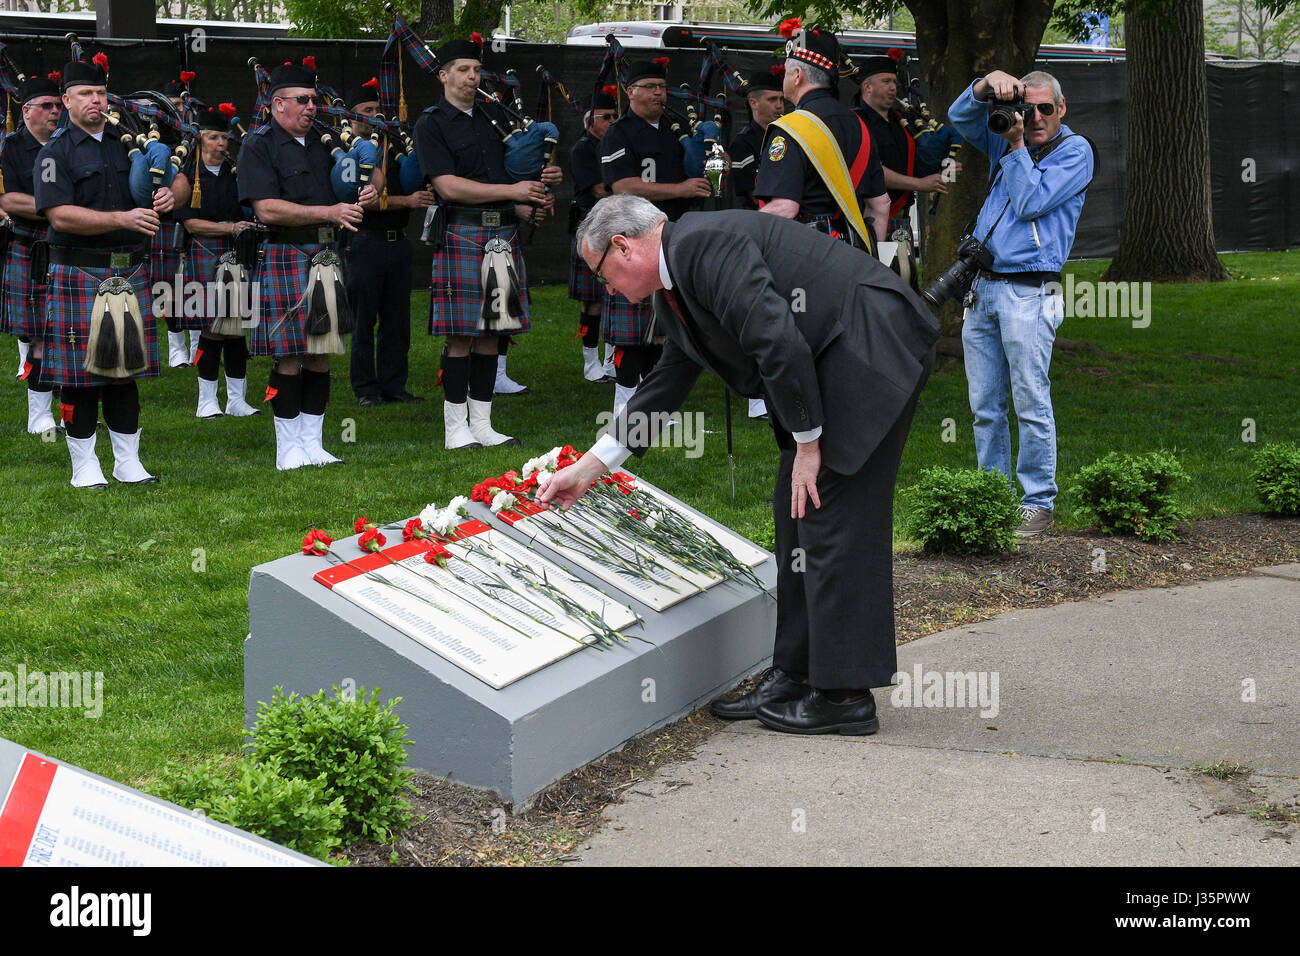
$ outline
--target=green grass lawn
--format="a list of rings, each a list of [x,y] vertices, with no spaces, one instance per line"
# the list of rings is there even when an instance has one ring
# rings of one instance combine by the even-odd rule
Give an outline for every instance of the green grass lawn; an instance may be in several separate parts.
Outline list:
[[[142,462],[164,481],[156,486],[89,492],[71,489],[67,448],[26,435],[24,387],[10,376],[16,357],[11,340],[5,342],[0,452],[3,456],[4,543],[0,548],[0,669],[103,671],[104,715],[96,721],[62,709],[0,709],[0,736],[114,778],[140,784],[173,758],[191,761],[239,750],[243,733],[242,644],[248,628],[246,597],[250,567],[295,551],[310,527],[349,536],[353,518],[363,513],[383,523],[404,519],[558,444],[588,445],[614,388],[582,382],[575,307],[560,287],[534,288],[534,330],[511,354],[511,374],[534,389],[531,396],[496,400],[494,427],[524,439],[522,448],[448,453],[442,447],[441,395],[433,387],[438,343],[423,335],[426,297],[414,298],[411,390],[429,397],[425,404],[359,409],[347,385],[346,358],[335,359],[334,399],[327,416],[327,445],[346,465],[276,473],[270,412],[251,419],[195,420],[195,371],[174,369],[142,385]],[[1057,356],[1053,373],[1062,487],[1079,468],[1111,450],[1173,449],[1193,477],[1184,494],[1196,517],[1258,510],[1247,472],[1252,445],[1242,442],[1243,418],[1254,420],[1258,442],[1300,439],[1295,376],[1300,347],[1294,304],[1300,296],[1300,253],[1227,256],[1238,282],[1223,285],[1155,287],[1150,327],[1135,330],[1128,319],[1066,319],[1061,336],[1088,340],[1113,358]],[[638,467],[642,474],[744,534],[770,545],[769,496],[776,463],[768,426],[744,419],[744,401],[735,401],[736,504],[731,501],[719,384],[703,379],[685,409],[704,413],[703,456],[688,460],[681,448],[654,449]],[[921,398],[899,481],[905,487],[927,465],[975,465],[963,371],[957,368],[935,375]],[[264,359],[250,364],[250,399],[260,397],[269,368]],[[1080,263],[1073,268],[1080,279],[1097,279],[1104,263]],[[1068,529],[1081,521],[1063,507],[1057,522]],[[106,433],[100,432],[100,460],[112,462]],[[944,442],[945,418],[955,421],[955,441]],[[355,440],[345,445],[339,435],[350,418]]]

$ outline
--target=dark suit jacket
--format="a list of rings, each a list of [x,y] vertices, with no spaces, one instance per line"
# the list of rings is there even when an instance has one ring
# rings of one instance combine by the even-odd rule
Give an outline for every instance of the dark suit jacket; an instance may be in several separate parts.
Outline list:
[[[940,326],[916,294],[890,270],[866,253],[790,219],[752,211],[735,210],[715,213],[691,213],[663,227],[663,252],[683,318],[678,317],[661,291],[654,294],[655,320],[667,337],[662,358],[642,383],[612,431],[635,455],[642,456],[654,436],[641,429],[626,430],[626,416],[678,410],[703,369],[711,369],[735,392],[745,397],[765,397],[776,424],[793,433],[823,426],[820,442],[823,466],[844,475],[857,472],[898,418],[930,367]]]

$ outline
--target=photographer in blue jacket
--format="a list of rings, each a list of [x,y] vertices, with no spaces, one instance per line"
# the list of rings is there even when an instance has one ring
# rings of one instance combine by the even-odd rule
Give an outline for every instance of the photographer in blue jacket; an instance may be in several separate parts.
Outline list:
[[[1059,274],[1072,246],[1087,187],[1095,171],[1094,149],[1089,141],[1062,124],[1067,108],[1058,80],[1038,70],[1019,79],[996,70],[970,85],[949,108],[949,119],[966,141],[989,156],[991,185],[972,234],[958,249],[959,260],[925,292],[935,306],[965,291],[963,342],[978,466],[1012,476],[1007,396],[1009,390],[1019,424],[1019,446],[1015,474],[1023,490],[1021,536],[1036,535],[1052,525],[1056,486],[1056,432],[1050,392],[1049,370],[1054,337],[1064,315]]]

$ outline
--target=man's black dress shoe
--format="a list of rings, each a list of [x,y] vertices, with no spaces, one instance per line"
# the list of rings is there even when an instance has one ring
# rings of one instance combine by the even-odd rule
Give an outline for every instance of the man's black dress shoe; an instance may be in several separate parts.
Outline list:
[[[394,394],[387,394],[383,396],[383,401],[387,403],[417,403],[425,401],[423,397],[412,394],[407,391]]]
[[[797,734],[814,734],[837,733],[845,735],[867,735],[876,733],[879,726],[874,699],[869,690],[859,700],[843,703],[832,702],[820,689],[812,688],[799,700],[763,704],[757,710],[756,717],[763,724],[775,730]]]
[[[366,395],[358,397],[358,404],[362,407],[376,407],[383,404],[382,400],[375,396]]]
[[[798,699],[807,694],[810,685],[795,680],[781,669],[773,667],[764,673],[755,689],[738,699],[729,701],[719,698],[711,703],[711,711],[716,716],[727,720],[753,719],[759,706],[770,703],[777,704]]]

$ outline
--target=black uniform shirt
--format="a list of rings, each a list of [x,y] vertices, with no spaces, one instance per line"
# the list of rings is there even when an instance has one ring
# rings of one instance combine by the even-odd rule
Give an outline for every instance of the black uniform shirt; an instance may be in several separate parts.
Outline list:
[[[799,203],[801,216],[831,214],[838,212],[838,206],[812,164],[792,137],[772,124],[767,130],[754,195],[762,199],[787,198]],[[828,127],[838,143],[846,164],[851,169],[862,145],[862,125],[852,110],[837,99],[830,89],[820,88],[807,92],[797,107],[815,115]],[[873,150],[866,170],[855,191],[859,202],[885,192],[882,167]]]
[[[875,109],[865,105],[853,110],[865,120],[872,142],[873,151],[879,158],[881,165],[900,175],[916,175],[908,171],[909,134],[903,128],[896,111],[891,110],[888,119],[883,118]],[[889,190],[891,203],[908,190]]]
[[[451,175],[485,184],[508,184],[514,181],[505,170],[503,142],[484,112],[485,107],[476,103],[468,114],[456,108],[444,96],[438,103],[424,111],[415,125],[415,146],[421,170],[430,179],[444,175]]]
[[[198,188],[200,195],[200,206],[196,209],[188,202],[177,208],[174,213],[174,218],[179,221],[190,219],[201,219],[213,222],[238,222],[247,218],[239,201],[237,177],[233,166],[228,158],[222,164],[217,175],[212,174],[201,162],[197,164]]]
[[[307,132],[303,146],[276,121],[272,120],[268,127],[244,137],[240,150],[238,166],[238,195],[241,202],[250,203],[259,199],[279,199],[306,206],[331,206],[337,203],[329,178],[334,163],[315,128]]]
[[[671,130],[668,115],[664,113],[657,128],[632,112],[627,112],[610,126],[599,143],[602,178],[607,187],[624,178],[638,178],[646,182],[665,184],[680,183],[686,179],[683,148],[678,138]],[[672,221],[691,209],[691,199],[671,199],[655,203]]]
[[[584,218],[598,201],[591,188],[603,182],[598,154],[599,142],[585,131],[571,149],[570,158],[570,174],[575,202]]]
[[[360,228],[368,230],[399,231],[404,233],[410,221],[410,210],[406,208],[391,208],[382,211],[377,207],[365,210]],[[385,166],[385,182],[389,197],[407,194],[401,188],[396,150],[389,144],[387,162]]]
[[[107,126],[99,141],[71,122],[62,133],[57,133],[38,153],[33,169],[34,195],[37,211],[45,216],[52,207],[71,205],[102,211],[123,211],[136,208],[129,187],[130,160],[120,140]],[[147,240],[144,234],[120,228],[100,235],[87,236],[61,232],[51,227],[48,234],[50,244],[56,246],[98,249],[138,246]]]
[[[728,150],[732,163],[730,177],[736,200],[736,208],[757,209],[758,205],[753,196],[765,131],[755,122],[750,122],[734,137]]]
[[[0,192],[18,193],[34,195],[33,178],[33,170],[37,156],[43,145],[32,135],[24,124],[4,138],[3,153],[0,157],[0,172],[3,176],[3,188]]]

